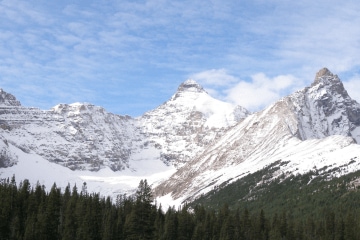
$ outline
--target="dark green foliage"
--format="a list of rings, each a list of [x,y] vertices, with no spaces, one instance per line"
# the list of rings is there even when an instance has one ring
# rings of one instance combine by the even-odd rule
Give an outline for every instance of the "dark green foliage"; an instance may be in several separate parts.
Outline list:
[[[345,215],[350,212],[354,212],[360,215],[360,192],[357,187],[353,184],[353,180],[360,178],[360,170],[338,178],[333,176],[330,181],[328,176],[334,173],[334,169],[329,170],[325,168],[320,170],[315,170],[303,175],[291,175],[289,172],[287,178],[283,175],[271,181],[267,182],[266,180],[272,178],[272,174],[279,169],[279,165],[287,163],[277,162],[255,173],[249,175],[224,187],[217,188],[193,202],[192,207],[199,204],[213,209],[217,209],[225,203],[229,204],[230,209],[246,208],[253,212],[262,209],[268,214],[273,215],[280,212],[291,213],[291,218],[304,221],[309,217],[317,218],[317,216],[324,216],[324,212],[331,210],[337,215]],[[329,221],[332,216],[327,216]],[[324,225],[325,230],[327,225]]]
[[[240,207],[234,210],[231,205],[223,204],[217,209],[209,209],[200,204],[193,207],[186,205],[176,210],[173,206],[163,213],[161,206],[153,204],[151,189],[145,180],[140,182],[138,189],[134,197],[119,195],[114,204],[110,198],[101,198],[99,194],[89,193],[83,188],[79,195],[76,185],[71,192],[69,186],[65,189],[64,193],[54,184],[50,191],[46,192],[44,187],[37,184],[33,189],[26,179],[17,186],[14,178],[3,180],[0,185],[0,239],[99,239],[110,240],[133,239],[210,240],[217,239],[221,240],[242,239],[297,239],[301,240],[314,239],[330,239],[335,240],[360,239],[360,216],[356,205],[358,191],[354,189],[349,191],[346,183],[337,185],[342,193],[341,206],[333,206],[323,202],[326,206],[310,214],[303,211],[305,217],[299,218],[295,213],[296,207],[291,212],[284,203],[283,209],[276,210],[271,208],[270,215],[266,209],[256,209],[250,204],[245,204],[248,208]],[[349,175],[347,180],[351,181],[353,177]],[[310,196],[311,203],[317,203]]]

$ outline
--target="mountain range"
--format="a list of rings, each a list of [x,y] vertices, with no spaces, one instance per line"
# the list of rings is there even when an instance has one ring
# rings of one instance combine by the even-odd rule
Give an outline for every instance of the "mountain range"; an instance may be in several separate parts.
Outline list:
[[[131,192],[142,178],[146,178],[153,184],[154,192],[160,202],[179,204],[185,201],[192,201],[206,193],[239,180],[250,174],[270,166],[278,165],[277,169],[270,178],[263,178],[260,183],[269,182],[281,175],[285,177],[296,174],[304,174],[313,169],[327,169],[329,178],[345,175],[360,169],[360,105],[349,96],[338,76],[323,68],[316,75],[313,84],[281,99],[259,112],[251,113],[244,108],[212,98],[199,84],[192,80],[188,80],[181,84],[174,95],[161,106],[136,118],[109,113],[103,108],[87,103],[60,104],[47,111],[22,106],[12,94],[0,89],[0,178],[10,177],[15,174],[18,179],[26,178],[33,182],[37,181],[49,187],[54,182],[63,187],[69,183],[82,185],[85,181],[89,190],[112,196],[120,193]]]

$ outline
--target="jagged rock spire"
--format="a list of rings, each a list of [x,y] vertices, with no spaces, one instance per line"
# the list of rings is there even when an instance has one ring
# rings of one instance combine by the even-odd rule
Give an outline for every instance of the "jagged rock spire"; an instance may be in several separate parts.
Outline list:
[[[205,91],[202,86],[195,81],[196,80],[188,79],[179,86],[177,91],[180,92],[205,92]]]
[[[316,75],[315,79],[326,76],[333,76],[333,74],[325,67],[321,69],[316,73]]]
[[[2,89],[0,87],[0,105],[11,106],[21,106],[21,104],[13,95],[6,92]]]
[[[203,87],[194,80],[190,79],[188,79],[179,86],[176,92],[173,96],[171,100],[174,100],[179,98],[180,97],[186,96],[186,98],[191,99],[191,98],[196,99],[199,95],[200,94],[204,93],[207,94]]]
[[[319,84],[324,85],[341,85],[342,89],[343,87],[341,81],[337,75],[335,75],[326,68],[325,67],[321,69],[316,73],[316,75],[314,81],[311,86],[314,86]]]

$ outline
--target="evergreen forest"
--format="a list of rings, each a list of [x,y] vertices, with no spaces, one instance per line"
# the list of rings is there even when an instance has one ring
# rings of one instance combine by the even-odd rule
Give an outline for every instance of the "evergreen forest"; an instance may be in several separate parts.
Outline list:
[[[360,217],[358,209],[359,194],[356,200],[343,203],[355,205],[342,205],[342,209],[355,209],[355,211],[339,211],[336,207],[328,205],[313,214],[304,213],[304,217],[297,217],[285,203],[283,208],[279,207],[270,211],[250,205],[234,204],[230,206],[225,203],[215,208],[205,204],[185,205],[177,209],[173,207],[164,209],[153,201],[152,190],[146,180],[141,181],[136,192],[133,196],[120,195],[113,201],[108,197],[102,197],[96,193],[88,193],[85,182],[79,191],[77,186],[67,186],[63,191],[54,184],[49,191],[39,184],[31,186],[28,180],[24,180],[17,184],[14,176],[12,179],[2,179],[0,186],[0,239],[35,239],[39,240],[52,239],[95,239],[162,239],[166,240],[207,239],[319,239],[337,239],[345,240],[360,239]],[[348,195],[359,192],[350,190]],[[313,203],[311,197],[307,200]],[[310,211],[309,207],[304,209]]]

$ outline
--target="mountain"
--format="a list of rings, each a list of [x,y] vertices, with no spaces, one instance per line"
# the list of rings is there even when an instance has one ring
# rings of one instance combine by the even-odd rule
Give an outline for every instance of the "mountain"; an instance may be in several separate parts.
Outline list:
[[[127,140],[131,130],[131,119],[108,113],[102,108],[87,104],[74,103],[76,104],[61,104],[56,106],[50,110],[46,111],[35,108],[28,108],[20,105],[12,106],[5,105],[0,106],[1,121],[4,130],[1,133],[1,138],[27,153],[35,153],[52,162],[55,162],[71,169],[81,169],[98,170],[104,165],[116,170],[125,168],[128,163],[130,143]]]
[[[165,177],[164,172],[173,172],[219,138],[228,129],[244,118],[249,114],[246,109],[214,99],[198,84],[192,80],[188,80],[181,84],[175,94],[164,104],[138,118],[113,114],[100,107],[87,103],[60,104],[49,110],[43,110],[21,106],[14,96],[1,90],[0,107],[0,166],[9,168],[0,171],[0,176],[8,176],[13,172],[17,175],[28,174],[21,170],[27,165],[24,161],[31,159],[35,162],[45,163],[48,161],[73,170],[73,173],[62,169],[63,174],[82,183],[79,179],[91,179],[95,176],[99,176],[103,180],[95,180],[94,187],[98,181],[104,181],[101,174],[110,175],[115,178],[114,182],[123,181],[126,177],[133,184],[131,179],[141,177],[151,178],[155,174],[159,175],[155,179]],[[28,177],[41,178],[43,174],[35,174]],[[56,174],[49,174],[57,177],[61,182],[61,177]],[[43,178],[51,180],[51,175]],[[108,168],[115,172],[109,173]],[[16,174],[16,170],[23,173]]]
[[[155,191],[157,195],[165,199],[171,199],[179,201],[191,201],[215,188],[228,184],[242,178],[247,175],[258,171],[275,162],[279,163],[279,170],[273,174],[272,180],[282,174],[303,174],[314,168],[330,167],[338,170],[339,166],[346,166],[351,162],[351,166],[334,173],[334,175],[341,175],[360,169],[360,146],[355,142],[359,142],[359,117],[360,105],[350,98],[338,77],[332,74],[328,69],[324,68],[319,71],[310,87],[305,88],[279,100],[262,111],[252,114],[227,131],[220,139],[205,149],[203,153],[197,156],[181,168],[168,179],[156,187]]]
[[[341,176],[357,171],[360,167],[360,113],[360,105],[349,97],[339,78],[324,67],[317,73],[313,82],[310,86],[283,98],[259,112],[251,114],[244,108],[214,99],[195,81],[189,80],[182,83],[172,97],[157,108],[137,118],[113,114],[100,107],[87,103],[60,104],[47,111],[21,106],[14,96],[1,90],[0,95],[0,178],[10,177],[14,174],[19,178],[28,178],[35,184],[37,180],[50,187],[54,181],[60,186],[66,186],[68,182],[80,185],[86,182],[88,190],[111,195],[132,191],[141,179],[146,178],[153,185],[155,194],[160,202],[176,204],[186,201],[192,201],[211,191],[239,181],[271,166],[276,169],[253,184],[265,184],[277,179],[281,176],[285,179],[297,174],[305,174],[314,169],[327,169],[327,178]]]
[[[173,164],[179,166],[193,158],[207,146],[218,138],[229,128],[250,114],[245,108],[220,101],[213,98],[197,83],[192,80],[188,80],[181,84],[176,92],[171,99],[155,109],[146,113],[138,119],[142,126],[142,131],[147,140],[146,147],[154,147],[161,150],[160,154],[160,158],[163,162]]]

